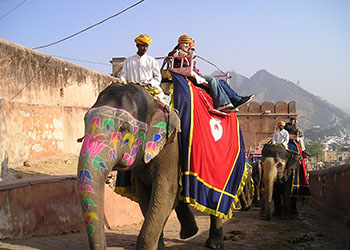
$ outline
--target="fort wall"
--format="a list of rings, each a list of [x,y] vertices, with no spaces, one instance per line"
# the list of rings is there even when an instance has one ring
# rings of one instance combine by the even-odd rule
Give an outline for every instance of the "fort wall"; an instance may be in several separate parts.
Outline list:
[[[350,223],[350,197],[348,191],[349,191],[350,171],[350,164],[314,171],[309,171],[309,179],[312,198],[309,202],[313,207],[323,209],[330,214],[346,222]]]
[[[46,54],[0,39],[0,116],[2,123],[0,129],[0,163],[4,162],[4,156],[7,152],[9,167],[21,166],[25,160],[49,157],[57,157],[78,156],[81,145],[76,142],[77,138],[83,136],[84,130],[83,118],[85,113],[95,102],[99,93],[116,78],[75,65]]]
[[[297,118],[296,107],[296,102],[292,101],[288,103],[281,101],[274,104],[270,102],[264,102],[261,104],[253,101],[248,105],[243,106],[236,114],[239,120],[240,126],[242,132],[246,150],[251,146],[259,145],[261,142],[265,142],[270,139],[271,139],[276,125],[281,120],[288,122],[291,117]]]

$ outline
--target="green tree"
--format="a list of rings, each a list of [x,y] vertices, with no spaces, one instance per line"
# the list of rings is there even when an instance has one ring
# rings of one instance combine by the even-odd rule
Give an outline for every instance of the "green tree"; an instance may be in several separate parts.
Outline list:
[[[321,160],[322,154],[322,147],[320,143],[321,142],[317,142],[311,141],[306,143],[306,147],[307,151],[311,154],[311,156],[316,158],[317,161]]]

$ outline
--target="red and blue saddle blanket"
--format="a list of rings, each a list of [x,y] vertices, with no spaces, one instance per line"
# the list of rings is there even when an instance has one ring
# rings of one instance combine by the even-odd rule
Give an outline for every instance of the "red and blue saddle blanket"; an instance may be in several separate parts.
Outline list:
[[[213,101],[209,94],[202,89],[196,86],[186,77],[180,74],[172,73],[172,77],[174,86],[174,106],[179,112],[181,123],[181,132],[179,136],[181,173],[180,180],[180,199],[190,204],[200,211],[225,219],[231,218],[239,195],[243,188],[247,177],[247,167],[248,161],[245,156],[245,151],[243,139],[238,120],[234,112],[229,116],[212,112],[213,106]]]
[[[296,197],[311,198],[310,188],[308,178],[307,168],[306,165],[306,158],[303,158],[302,163],[298,168],[294,169],[293,174],[293,178],[290,197]],[[288,144],[289,149],[299,153],[301,156],[302,154],[302,150],[299,144],[294,140],[290,140]]]

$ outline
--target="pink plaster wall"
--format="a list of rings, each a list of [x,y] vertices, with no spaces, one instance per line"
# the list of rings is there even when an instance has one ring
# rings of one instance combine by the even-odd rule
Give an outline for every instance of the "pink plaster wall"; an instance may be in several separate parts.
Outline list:
[[[7,128],[6,136],[7,142],[7,151],[10,157],[10,165],[14,166],[23,165],[23,162],[29,159],[35,159],[49,157],[55,157],[78,156],[81,147],[81,143],[77,143],[77,138],[83,136],[84,130],[84,124],[83,117],[88,108],[70,107],[63,107],[7,102],[4,106],[6,115],[5,120]]]
[[[3,161],[4,151],[8,153],[9,167],[15,167],[21,165],[28,159],[57,156],[66,157],[79,154],[80,145],[75,142],[77,138],[84,135],[83,118],[88,108],[92,106],[96,100],[99,93],[113,81],[117,80],[116,78],[75,65],[51,56],[2,39],[0,39],[0,104],[1,111],[0,115],[1,121],[6,123],[0,126],[0,137],[2,141],[0,147],[0,161]]]

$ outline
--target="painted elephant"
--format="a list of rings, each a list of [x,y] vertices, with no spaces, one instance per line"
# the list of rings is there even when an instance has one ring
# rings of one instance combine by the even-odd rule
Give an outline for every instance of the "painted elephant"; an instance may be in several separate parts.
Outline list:
[[[266,217],[267,221],[271,219],[272,211],[272,198],[273,196],[275,206],[274,215],[282,215],[283,217],[287,217],[291,215],[292,201],[289,195],[291,190],[293,169],[297,168],[300,164],[302,159],[300,155],[294,151],[288,150],[281,144],[266,144],[263,148],[262,153],[263,181],[264,189],[261,206],[261,214]]]
[[[101,92],[95,104],[85,115],[85,135],[79,158],[78,169],[78,180],[82,207],[91,249],[106,249],[106,242],[104,230],[104,184],[107,176],[111,170],[131,170],[134,178],[137,199],[145,219],[135,245],[137,249],[160,249],[165,248],[162,237],[163,228],[167,219],[171,212],[178,205],[179,179],[179,170],[177,134],[179,130],[179,118],[176,112],[168,109],[154,100],[147,90],[142,86],[135,84],[124,85],[112,84]],[[181,238],[186,238],[195,234],[197,230],[193,216],[186,203],[181,203],[176,210],[182,227],[181,232]],[[217,249],[223,246],[222,220],[212,216],[210,234],[207,245]]]

